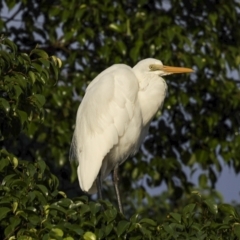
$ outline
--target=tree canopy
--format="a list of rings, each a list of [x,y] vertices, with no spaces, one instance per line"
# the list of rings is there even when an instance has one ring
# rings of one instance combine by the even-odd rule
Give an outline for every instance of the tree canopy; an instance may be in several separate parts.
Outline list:
[[[0,174],[1,181],[0,192],[0,225],[3,239],[80,239],[111,239],[115,238],[138,239],[207,239],[235,239],[240,238],[240,220],[237,206],[232,206],[224,203],[220,193],[215,190],[218,173],[222,171],[222,161],[233,168],[237,174],[240,170],[240,124],[239,120],[240,94],[239,88],[240,42],[240,4],[237,0],[179,1],[174,0],[162,1],[105,1],[101,3],[97,1],[36,1],[15,1],[9,0],[0,2],[1,15],[0,24],[1,33],[0,44]],[[158,113],[151,126],[149,134],[139,153],[120,167],[122,197],[126,216],[122,216],[115,208],[116,201],[110,181],[103,182],[105,201],[93,201],[81,192],[76,178],[76,166],[68,161],[69,148],[74,128],[77,109],[87,85],[97,74],[114,63],[124,63],[133,67],[139,60],[149,57],[160,59],[166,65],[193,67],[196,72],[190,76],[170,76],[165,78],[169,87],[168,94],[162,111]],[[201,170],[197,187],[191,181],[183,168],[189,169],[192,175],[197,170]],[[151,195],[150,190],[165,184],[168,191]]]

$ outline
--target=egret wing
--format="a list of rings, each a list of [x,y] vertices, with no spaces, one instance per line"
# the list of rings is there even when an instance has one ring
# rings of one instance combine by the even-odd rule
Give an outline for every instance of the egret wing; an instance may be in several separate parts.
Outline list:
[[[80,186],[82,190],[88,192],[92,186],[101,168],[103,159],[119,141],[127,129],[130,121],[133,118],[138,95],[138,81],[131,68],[122,64],[118,64],[109,68],[96,77],[87,88],[86,93],[78,110],[75,130],[72,143],[72,152],[71,156],[76,158],[79,164],[78,169],[78,175]],[[114,161],[118,161],[122,159],[114,159]]]

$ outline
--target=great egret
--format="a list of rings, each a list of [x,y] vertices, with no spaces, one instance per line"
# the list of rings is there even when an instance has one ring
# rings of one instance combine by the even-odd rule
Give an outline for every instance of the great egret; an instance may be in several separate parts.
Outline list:
[[[124,162],[128,157],[134,155],[138,150],[148,132],[149,126],[152,119],[158,110],[162,107],[167,91],[167,85],[165,81],[161,76],[177,73],[189,73],[194,71],[192,69],[179,67],[164,66],[160,60],[149,58],[139,62],[132,68],[124,64],[116,64],[108,68],[99,74],[88,86],[84,97],[78,109],[76,120],[76,125],[71,146],[70,159],[77,159],[78,165],[77,172],[80,186],[83,191],[92,194],[98,191],[101,198],[101,182],[113,169],[113,180],[115,187],[120,212],[123,212],[118,189],[118,178],[117,174],[118,166]]]

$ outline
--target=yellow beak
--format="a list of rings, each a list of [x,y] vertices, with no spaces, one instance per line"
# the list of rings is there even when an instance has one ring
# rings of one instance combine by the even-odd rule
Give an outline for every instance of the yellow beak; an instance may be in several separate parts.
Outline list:
[[[179,67],[167,66],[163,65],[161,70],[162,70],[167,73],[173,73],[171,74],[180,73],[190,73],[195,71],[189,68]]]

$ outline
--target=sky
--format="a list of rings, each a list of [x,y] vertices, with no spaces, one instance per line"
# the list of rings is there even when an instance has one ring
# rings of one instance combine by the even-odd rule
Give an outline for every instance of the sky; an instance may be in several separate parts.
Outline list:
[[[217,174],[218,178],[216,185],[216,190],[217,190],[223,195],[224,199],[225,202],[230,203],[233,201],[238,202],[239,202],[240,196],[240,174],[237,175],[232,167],[227,166],[221,159],[222,172]],[[3,19],[9,18],[9,16],[12,16],[16,11],[18,7],[15,7],[9,12],[6,6],[4,4],[4,6],[0,11],[0,17]],[[185,170],[186,174],[189,178],[190,182],[191,181],[197,185],[198,183],[198,179],[199,175],[203,172],[199,171],[196,171],[190,178],[190,173],[188,169],[186,168]],[[163,191],[167,190],[167,186],[163,184],[161,187],[150,190],[151,194],[155,195],[159,194]],[[8,26],[17,26],[21,25],[21,21],[10,21]],[[238,79],[239,77],[238,73],[236,71],[234,72],[229,72],[229,75],[231,75],[233,79]],[[19,20],[21,19],[21,11],[20,13],[16,15],[14,19]],[[170,6],[166,5],[165,7],[167,8]]]

